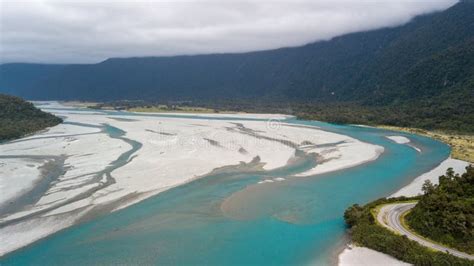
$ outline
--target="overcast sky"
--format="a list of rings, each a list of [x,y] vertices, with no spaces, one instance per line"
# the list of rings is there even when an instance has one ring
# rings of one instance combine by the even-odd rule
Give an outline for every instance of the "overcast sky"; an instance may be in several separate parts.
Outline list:
[[[84,1],[74,0],[65,1],[53,0],[33,1],[11,0],[0,0],[0,62],[93,63],[112,57],[151,56],[250,51],[300,45],[314,41],[328,39],[346,33],[402,24],[407,22],[416,15],[445,9],[455,4],[458,0],[321,0],[306,1],[302,0],[273,1],[263,0],[235,1],[230,0],[200,1],[189,0],[151,1],[116,1],[106,0],[96,1],[88,0]]]

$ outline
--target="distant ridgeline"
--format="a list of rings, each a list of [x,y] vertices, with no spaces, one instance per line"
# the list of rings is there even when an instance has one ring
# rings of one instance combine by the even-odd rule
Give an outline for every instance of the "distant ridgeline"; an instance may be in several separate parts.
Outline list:
[[[344,35],[328,41],[322,41],[299,47],[247,53],[165,57],[113,58],[97,64],[75,65],[7,64],[0,65],[0,91],[6,92],[31,99],[90,100],[99,101],[152,99],[161,101],[174,100],[190,100],[206,105],[219,104],[221,108],[246,108],[245,103],[258,103],[259,111],[273,110],[285,103],[287,108],[301,117],[341,122],[413,126],[474,132],[474,7],[474,1],[462,1],[445,11],[421,16],[402,26]]]
[[[17,97],[0,94],[0,142],[2,141],[21,137],[27,134],[35,132],[58,124],[62,122],[61,119],[53,115],[42,111],[33,106],[33,104],[25,101]]]

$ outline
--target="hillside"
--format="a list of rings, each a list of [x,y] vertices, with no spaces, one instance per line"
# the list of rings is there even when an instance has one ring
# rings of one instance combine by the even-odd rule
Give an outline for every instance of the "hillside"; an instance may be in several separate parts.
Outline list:
[[[62,120],[48,113],[42,111],[33,106],[33,104],[25,101],[17,97],[0,94],[0,142],[2,141],[21,137],[27,134],[35,132],[39,130],[59,124]]]
[[[421,16],[402,26],[344,35],[328,41],[317,42],[300,47],[238,54],[219,54],[188,56],[129,58],[113,58],[97,64],[81,65],[55,65],[5,64],[0,66],[0,90],[31,99],[108,101],[126,99],[132,100],[141,99],[162,101],[173,100],[188,100],[214,103],[216,99],[238,106],[250,100],[262,102],[272,110],[282,102],[294,104],[291,109],[301,109],[302,104],[312,107],[304,110],[305,117],[324,118],[331,111],[332,105],[322,113],[314,112],[313,107],[335,103],[344,106],[349,114],[327,121],[354,121],[360,111],[372,116],[382,112],[391,119],[373,122],[401,126],[410,126],[413,120],[416,126],[429,129],[435,127],[473,132],[474,127],[468,123],[474,114],[474,1],[463,1],[442,12]],[[353,103],[360,109],[351,116]]]

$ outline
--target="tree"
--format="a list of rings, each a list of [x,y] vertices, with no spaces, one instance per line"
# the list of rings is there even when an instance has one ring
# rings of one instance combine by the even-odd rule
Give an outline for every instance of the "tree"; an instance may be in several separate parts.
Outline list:
[[[424,194],[429,194],[433,192],[436,188],[436,186],[429,180],[425,180],[422,187],[422,190]]]

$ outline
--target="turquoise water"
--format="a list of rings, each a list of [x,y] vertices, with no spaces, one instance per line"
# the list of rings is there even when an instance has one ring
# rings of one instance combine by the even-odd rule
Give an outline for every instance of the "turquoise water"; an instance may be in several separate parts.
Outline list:
[[[330,264],[334,248],[341,244],[345,234],[345,227],[342,215],[345,209],[353,203],[364,203],[377,198],[389,195],[408,183],[416,176],[431,169],[448,156],[450,148],[437,141],[423,137],[398,133],[409,137],[423,152],[419,153],[409,146],[394,143],[383,136],[395,133],[377,129],[334,125],[318,122],[290,120],[291,123],[319,126],[326,130],[351,136],[364,141],[385,147],[385,153],[376,161],[352,168],[312,177],[298,178],[292,177],[276,184],[252,186],[266,176],[288,177],[312,166],[309,161],[268,172],[217,173],[165,192],[127,208],[69,228],[0,259],[1,265],[21,265],[32,264],[53,265],[57,264],[78,265],[102,264],[211,265],[237,265]],[[220,205],[225,201],[232,201],[237,208],[223,211]]]

